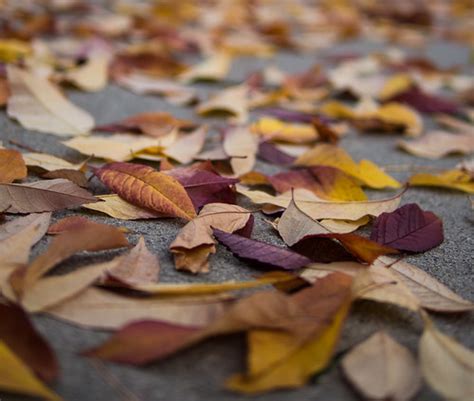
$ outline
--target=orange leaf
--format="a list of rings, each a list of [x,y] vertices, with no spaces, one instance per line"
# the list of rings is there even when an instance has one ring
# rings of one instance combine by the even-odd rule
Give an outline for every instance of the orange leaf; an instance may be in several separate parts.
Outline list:
[[[27,175],[27,169],[24,161],[21,155],[18,151],[10,149],[0,149],[0,183],[10,183],[15,180],[24,179]]]

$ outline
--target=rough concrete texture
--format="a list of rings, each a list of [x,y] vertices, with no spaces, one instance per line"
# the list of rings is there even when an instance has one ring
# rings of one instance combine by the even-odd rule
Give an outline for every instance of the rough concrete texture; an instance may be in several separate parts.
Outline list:
[[[298,390],[280,391],[253,397],[246,397],[228,392],[223,387],[224,380],[233,373],[243,371],[245,362],[245,337],[238,335],[212,339],[168,359],[142,368],[138,368],[108,363],[96,364],[77,355],[79,351],[98,344],[109,335],[105,332],[85,330],[45,316],[35,316],[34,321],[40,331],[51,343],[58,355],[62,370],[61,377],[53,387],[67,401],[135,400],[150,401],[224,401],[250,399],[256,401],[310,400],[314,401],[355,400],[360,399],[344,381],[336,357],[334,363],[323,373]],[[472,260],[474,216],[466,194],[454,191],[412,188],[404,195],[402,203],[417,202],[423,209],[435,212],[444,222],[445,240],[442,245],[423,254],[410,256],[408,260],[433,275],[460,295],[469,299],[474,299],[472,288],[473,279]],[[209,274],[194,276],[176,272],[167,248],[183,224],[174,219],[147,221],[124,222],[85,210],[71,210],[54,214],[54,220],[79,213],[101,222],[128,227],[130,243],[136,243],[140,235],[144,235],[148,247],[160,256],[163,282],[217,282],[230,279],[248,279],[256,271],[234,258],[230,253],[221,247],[213,257]],[[361,301],[355,305],[343,333],[338,352],[344,352],[380,328],[385,330],[416,354],[422,326],[418,316],[398,308]],[[68,91],[72,101],[92,113],[98,124],[108,123],[139,112],[154,111],[169,111],[179,117],[200,120],[191,108],[178,108],[157,97],[135,95],[114,85],[97,94]],[[381,165],[402,164],[426,165],[444,168],[451,167],[461,160],[457,157],[449,157],[439,161],[433,161],[416,158],[396,149],[395,142],[400,138],[395,135],[361,135],[354,133],[343,139],[342,144],[356,160],[367,158]],[[288,71],[298,72],[321,60],[321,54],[343,52],[367,52],[383,48],[383,44],[352,42],[325,51],[316,56],[306,55],[279,54],[274,60],[241,59],[234,64],[228,84],[240,81],[250,73],[271,62]],[[6,146],[12,146],[7,140],[12,139],[40,151],[49,153],[74,161],[83,160],[82,156],[62,145],[57,137],[26,130],[7,118],[3,111],[0,116],[0,138]],[[442,331],[454,337],[470,348],[474,347],[474,313],[444,316],[435,314],[434,320]],[[468,50],[455,44],[438,44],[429,45],[423,52],[443,66],[466,65],[469,55]],[[255,237],[278,245],[283,243],[261,216],[256,216]],[[97,256],[74,256],[56,270],[62,272],[84,263],[110,258],[112,253],[104,252]],[[425,385],[415,400],[433,401],[442,399]],[[213,90],[223,87],[226,83],[217,85],[209,84],[197,85],[202,96]],[[44,250],[50,238],[44,238],[34,251],[34,256]],[[274,172],[276,167],[259,162],[258,171]],[[19,401],[25,397],[0,394],[2,401]],[[95,193],[106,192],[95,180],[94,189]],[[381,191],[369,195],[378,197],[388,195]],[[394,174],[400,179],[407,178],[408,173]],[[427,120],[428,127],[433,123]]]

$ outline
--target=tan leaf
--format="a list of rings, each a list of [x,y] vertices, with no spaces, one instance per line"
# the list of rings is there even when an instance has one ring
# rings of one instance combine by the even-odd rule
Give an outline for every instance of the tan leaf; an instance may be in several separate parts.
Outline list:
[[[0,184],[0,210],[8,211],[8,213],[30,213],[52,211],[75,207],[87,203],[97,202],[98,200],[87,191],[81,188],[75,184],[65,179],[55,179],[53,180],[38,181],[26,184]]]
[[[244,227],[249,220],[251,213],[247,210],[239,206],[235,205],[219,203],[212,203],[204,206],[197,217],[185,225],[170,246],[170,250],[174,255],[175,265],[178,270],[184,270],[196,273],[209,271],[208,260],[209,255],[215,252],[215,240],[212,234],[212,228],[216,228],[226,232],[234,232]]]
[[[211,80],[216,81],[223,80],[227,75],[231,66],[232,58],[229,52],[220,52],[212,55],[200,63],[191,67],[180,76],[180,79],[185,82],[189,82],[199,80]]]
[[[431,131],[415,141],[407,141],[403,140],[398,142],[398,146],[408,152],[417,156],[432,159],[437,159],[452,153],[471,154],[474,150],[474,135],[464,134],[453,134],[442,131]]]
[[[207,126],[203,126],[198,128],[191,133],[187,134],[183,134],[177,141],[170,146],[166,148],[163,152],[166,156],[172,158],[180,163],[185,164],[190,163],[201,151],[204,145],[208,129]]]
[[[171,300],[155,298],[137,298],[120,296],[110,292],[93,288],[89,288],[77,296],[52,308],[46,310],[47,313],[59,318],[81,326],[96,328],[116,329],[131,321],[147,319],[152,320],[161,320],[177,324],[198,326],[208,324],[224,311],[226,302],[223,301],[221,296],[175,298]]]
[[[198,114],[203,115],[219,112],[223,112],[231,114],[234,118],[235,122],[240,123],[245,123],[248,119],[248,87],[245,85],[239,85],[237,86],[233,86],[220,91],[213,95],[206,101],[200,103],[197,109]]]
[[[25,128],[58,135],[63,136],[79,135],[87,133],[94,127],[94,119],[90,114],[76,106],[67,100],[57,88],[45,79],[33,75],[12,65],[7,65],[7,71],[11,95],[8,100],[7,109],[8,115],[18,120]]]
[[[81,207],[101,212],[118,219],[125,220],[133,220],[159,218],[164,216],[163,215],[155,211],[139,207],[129,203],[115,194],[109,195],[100,195],[96,197],[103,201],[101,202],[86,204]]]
[[[359,393],[369,400],[381,400],[406,401],[411,399],[421,389],[421,374],[416,361],[408,350],[399,344],[383,331],[379,331],[363,342],[354,347],[343,359],[341,365],[346,376]]]
[[[17,151],[10,149],[0,149],[0,183],[10,183],[16,180],[21,180],[27,176],[27,171],[26,166],[21,154]]]
[[[53,171],[61,169],[73,169],[77,170],[81,167],[83,163],[74,164],[62,159],[52,155],[44,153],[23,153],[22,155],[25,162],[28,167],[36,167],[48,171]]]
[[[239,176],[249,172],[253,169],[256,161],[256,156],[258,149],[258,140],[246,127],[240,126],[239,127],[231,128],[226,134],[223,143],[224,151],[231,157],[230,162],[232,169],[236,176]]]
[[[471,401],[474,393],[474,352],[466,348],[450,337],[438,331],[432,322],[425,315],[425,328],[419,344],[419,356],[421,368],[425,379],[431,387],[447,399],[455,401]]]
[[[100,91],[106,87],[108,80],[108,68],[110,57],[104,54],[105,55],[94,55],[87,60],[85,64],[61,74],[60,78],[71,83],[80,89],[91,92]]]

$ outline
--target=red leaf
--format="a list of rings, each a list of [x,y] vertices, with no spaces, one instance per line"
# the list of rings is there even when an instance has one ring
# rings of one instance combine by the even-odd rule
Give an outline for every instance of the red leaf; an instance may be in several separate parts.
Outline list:
[[[284,269],[285,270],[292,270],[301,268],[310,263],[310,259],[288,249],[283,248],[251,239],[246,238],[239,235],[227,233],[214,228],[213,233],[216,239],[230,250],[234,255],[243,260],[263,267]]]
[[[268,142],[263,142],[259,144],[258,153],[258,157],[263,160],[267,162],[282,166],[283,165],[291,165],[296,159],[296,158],[280,150],[274,145]]]
[[[424,211],[416,204],[407,204],[390,213],[382,213],[375,221],[371,235],[371,239],[381,244],[388,245],[396,249],[414,252],[420,252],[428,250],[442,243],[444,239],[442,221],[433,213],[429,211]]]
[[[0,341],[4,342],[13,352],[35,372],[38,377],[47,382],[51,381],[58,375],[59,367],[55,355],[53,351],[45,340],[38,333],[21,307],[13,304],[5,304],[0,302],[0,317],[1,321],[0,328]]]
[[[405,103],[424,113],[442,113],[453,114],[459,112],[459,106],[454,101],[424,92],[418,86],[412,86],[408,90],[393,97],[389,100]]]

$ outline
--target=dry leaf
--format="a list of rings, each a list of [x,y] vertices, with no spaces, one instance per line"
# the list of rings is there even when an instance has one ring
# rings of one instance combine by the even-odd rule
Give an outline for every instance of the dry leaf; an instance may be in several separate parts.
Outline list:
[[[180,76],[180,80],[186,82],[190,82],[198,80],[206,80],[219,81],[224,79],[227,75],[230,69],[232,60],[230,53],[226,52],[220,52],[210,56],[205,60],[198,64],[191,67]]]
[[[84,204],[97,202],[99,200],[86,191],[75,184],[65,179],[55,179],[53,180],[38,181],[26,184],[0,184],[0,209],[9,213],[31,213],[53,211],[79,206]]]
[[[161,213],[168,216],[179,217],[189,220],[197,216],[192,202],[183,186],[175,179],[167,174],[161,173],[149,166],[129,163],[112,163],[103,166],[95,171],[95,175],[109,188],[127,201],[135,205]]]
[[[245,85],[234,86],[229,87],[220,91],[213,95],[207,100],[199,104],[197,108],[197,113],[201,115],[207,115],[212,113],[223,112],[228,113],[234,117],[235,122],[240,123],[245,123],[248,119],[248,94],[249,88]]]
[[[152,319],[161,320],[177,324],[198,326],[210,323],[224,311],[225,303],[221,296],[199,297],[183,297],[170,300],[154,298],[137,298],[120,296],[110,292],[93,288],[89,288],[70,300],[48,309],[45,312],[59,318],[84,327],[115,329],[129,322],[144,319]]]
[[[174,143],[170,146],[166,148],[163,152],[166,156],[179,162],[179,163],[186,164],[191,162],[201,151],[204,145],[208,129],[207,126],[203,126],[198,128],[193,132],[188,134],[184,134]]]
[[[468,172],[456,169],[447,170],[437,174],[423,173],[413,174],[408,181],[411,186],[428,186],[439,187],[458,190],[472,194],[474,193],[474,180]]]
[[[29,43],[21,40],[15,39],[0,39],[0,61],[3,63],[11,63],[17,61],[22,58],[30,54],[32,49]]]
[[[99,91],[105,88],[108,82],[108,66],[110,61],[110,57],[104,54],[96,54],[89,57],[85,64],[61,74],[60,75],[60,79],[71,83],[84,91],[95,92]]]
[[[466,348],[450,337],[438,331],[432,322],[425,315],[425,328],[419,344],[419,356],[421,368],[425,379],[431,387],[447,399],[455,401],[467,401],[471,400],[474,393],[474,382],[472,379],[474,375],[474,352]]]
[[[210,203],[203,207],[198,216],[184,226],[170,246],[170,250],[174,256],[175,265],[178,270],[184,270],[196,273],[209,271],[208,260],[209,255],[215,253],[215,240],[212,234],[212,228],[216,228],[228,232],[234,232],[244,228],[249,222],[252,216],[250,212],[240,206],[220,203]]]
[[[64,136],[81,135],[89,132],[94,127],[94,119],[90,114],[79,108],[67,100],[55,86],[45,79],[38,77],[16,67],[9,65],[7,71],[11,94],[8,100],[7,111],[8,115],[18,120],[24,128]]]
[[[420,371],[415,360],[409,350],[399,344],[383,331],[379,331],[363,342],[354,347],[342,360],[342,366],[344,373],[356,390],[366,398],[372,400],[382,400],[407,401],[413,398],[420,389],[422,384]]]
[[[44,153],[23,153],[22,155],[25,162],[28,167],[36,167],[43,170],[49,171],[53,171],[63,169],[71,169],[78,170],[84,163],[74,164],[67,161],[52,155]]]
[[[0,183],[10,183],[16,180],[21,180],[27,176],[27,169],[24,161],[21,154],[17,151],[9,149],[0,149]]]
[[[136,206],[122,199],[117,194],[113,194],[109,195],[100,195],[96,197],[103,201],[84,205],[82,207],[104,213],[112,217],[123,220],[128,220],[151,219],[164,217],[163,214],[147,209]]]
[[[24,363],[24,362],[9,349],[4,342],[0,341],[0,358],[2,362],[0,365],[0,389],[10,392],[15,393],[40,397],[52,401],[61,401],[61,398],[46,387],[33,373]]]
[[[268,117],[264,117],[251,125],[251,131],[267,140],[282,141],[292,143],[306,143],[315,141],[318,137],[318,133],[312,125],[308,124],[286,123],[277,119]]]
[[[256,161],[256,156],[258,149],[258,142],[256,137],[250,133],[250,132],[245,126],[237,126],[239,127],[234,127],[227,131],[223,143],[224,151],[231,157],[230,162],[233,171],[236,176],[239,176],[249,172],[253,169]]]
[[[474,152],[474,135],[464,134],[453,134],[442,131],[431,131],[415,141],[399,141],[398,146],[408,152],[417,156],[432,159],[437,159],[453,153],[457,153],[469,155]]]

